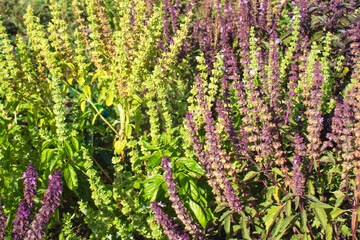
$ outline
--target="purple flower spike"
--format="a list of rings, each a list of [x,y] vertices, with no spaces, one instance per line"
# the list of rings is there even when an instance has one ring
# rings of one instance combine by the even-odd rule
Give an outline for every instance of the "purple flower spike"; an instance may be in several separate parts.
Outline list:
[[[178,194],[178,190],[176,187],[176,182],[173,178],[173,174],[171,170],[172,170],[171,161],[169,158],[163,157],[163,160],[161,164],[163,167],[164,172],[165,170],[164,176],[166,184],[168,187],[169,199],[173,202],[172,206],[176,213],[178,217],[183,223],[185,225],[185,229],[196,239],[202,240],[205,239],[204,236],[204,230],[196,223],[194,221],[187,210],[184,207],[184,205],[180,198]]]
[[[295,153],[293,163],[293,168],[292,170],[294,175],[292,185],[294,189],[294,195],[296,196],[300,196],[303,194],[304,190],[304,178],[302,173],[300,169],[301,164],[301,160],[299,155]]]
[[[5,235],[5,230],[7,222],[8,217],[4,214],[3,204],[0,201],[0,239],[4,239]],[[2,197],[0,193],[0,198]]]
[[[33,163],[29,163],[27,171],[28,172],[24,172],[22,177],[26,180],[24,182],[25,186],[24,193],[25,199],[30,205],[31,200],[35,198],[36,196],[36,178],[38,177],[38,173],[35,170],[35,166]],[[32,206],[31,204],[31,208],[34,204],[34,202]]]
[[[50,216],[55,212],[55,208],[60,205],[60,197],[62,190],[62,180],[61,182],[62,175],[61,170],[56,170],[53,175],[49,175],[50,182],[48,187],[45,193],[45,197],[43,201],[43,204],[39,211],[35,216],[35,220],[31,224],[30,228],[27,232],[27,235],[25,239],[41,239],[44,234],[43,230],[50,219]]]
[[[30,218],[32,213],[32,207],[36,204],[33,200],[36,196],[36,178],[38,177],[38,173],[35,170],[35,166],[33,163],[29,163],[27,171],[23,173],[23,178],[25,179],[24,184],[25,184],[24,195],[25,199],[19,202],[19,207],[16,214],[16,218],[13,223],[14,225],[12,236],[12,239],[24,239],[25,235],[29,228],[31,222]]]
[[[164,230],[164,233],[168,236],[170,240],[190,240],[189,235],[186,233],[184,231],[173,219],[169,219],[168,215],[166,214],[161,210],[162,204],[158,202],[152,202],[151,205],[152,211],[153,209],[155,219],[157,220],[158,224],[160,224]]]

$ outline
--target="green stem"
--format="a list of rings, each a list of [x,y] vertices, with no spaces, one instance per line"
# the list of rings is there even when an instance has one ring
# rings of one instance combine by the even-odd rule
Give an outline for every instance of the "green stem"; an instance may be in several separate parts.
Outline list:
[[[119,134],[111,124],[103,117],[101,113],[97,108],[93,102],[92,103],[91,99],[86,99],[92,106],[100,117],[110,128],[120,139],[122,138],[122,134],[121,133]]]

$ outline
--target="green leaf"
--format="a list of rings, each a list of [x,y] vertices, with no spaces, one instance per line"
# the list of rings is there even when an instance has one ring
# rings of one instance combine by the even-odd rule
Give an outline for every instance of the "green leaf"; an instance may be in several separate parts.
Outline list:
[[[230,215],[225,218],[223,223],[225,232],[227,235],[230,235],[231,231],[231,225],[232,215]]]
[[[115,153],[118,154],[118,155],[122,153],[122,152],[125,148],[127,143],[126,139],[121,139],[123,140],[118,140],[114,142],[114,145]]]
[[[331,219],[332,221],[336,219],[339,215],[347,211],[348,210],[343,210],[338,208],[334,208],[334,210],[330,212]]]
[[[80,151],[78,150],[80,149],[78,140],[74,137],[71,137],[71,141],[73,146],[76,151]]]
[[[219,220],[220,222],[224,221],[224,219],[230,215],[234,214],[233,213],[233,210],[229,210],[225,212],[221,215],[221,216]]]
[[[127,124],[125,128],[126,130],[125,129],[125,134],[127,138],[130,138],[132,133],[132,126],[129,124]]]
[[[54,155],[57,150],[58,149],[44,149],[41,154],[41,161],[45,163],[49,163],[52,159]]]
[[[291,216],[292,212],[292,204],[291,206],[292,202],[293,201],[289,200],[287,202],[286,200],[285,207],[285,212],[286,216]]]
[[[78,79],[78,82],[81,87],[85,82],[85,78],[82,76],[81,75]]]
[[[351,237],[352,235],[351,231],[350,231],[349,227],[345,226],[347,225],[342,225],[341,228],[341,232],[347,236]]]
[[[280,231],[281,227],[283,224],[284,219],[283,218],[283,214],[280,214],[280,217],[278,217],[273,228],[272,235],[274,236],[278,235],[278,234]]]
[[[59,240],[65,240],[64,233],[62,231],[59,236]]]
[[[51,140],[47,140],[42,143],[42,150],[43,150],[49,147],[50,146],[54,145],[54,141],[52,138]]]
[[[73,151],[71,147],[68,142],[65,141],[64,144],[65,150],[69,158],[72,159],[73,157]]]
[[[306,195],[309,199],[315,202],[319,202],[321,201],[314,196],[310,194],[309,194],[307,195]]]
[[[282,210],[284,206],[285,205],[280,205],[282,206],[274,206],[270,208],[267,212],[267,214],[263,219],[266,227],[266,231],[268,232],[270,228],[274,223],[276,220],[276,219]]]
[[[53,171],[55,166],[57,165],[59,160],[60,160],[59,155],[57,155],[54,157],[53,158],[50,163],[49,170],[51,172]]]
[[[343,192],[339,191],[334,191],[336,192],[333,192],[336,198],[336,201],[334,206],[335,208],[339,207],[345,198],[346,196]]]
[[[304,208],[301,212],[301,218],[302,226],[302,230],[305,232],[309,232],[308,228],[306,227],[307,221],[307,214],[305,209]]]
[[[114,96],[114,92],[112,91],[110,91],[108,96],[106,100],[106,106],[111,106],[113,104]]]
[[[250,232],[248,227],[247,226],[247,219],[243,217],[242,216],[241,224],[242,234],[244,239],[251,240],[253,239],[250,236]]]
[[[331,224],[327,224],[326,229],[326,240],[332,240],[333,238],[333,229]]]
[[[319,208],[330,209],[334,208],[330,205],[325,203],[319,202],[314,202],[316,203],[311,203],[310,206],[310,208]]]
[[[150,167],[154,167],[159,165],[161,163],[163,154],[162,151],[158,151],[154,153],[150,156],[152,156],[149,160],[147,165]]]
[[[315,195],[315,188],[313,184],[312,180],[310,180],[307,182],[307,186],[309,190],[309,191],[310,194],[308,195],[312,194],[310,195]]]
[[[78,180],[76,172],[72,166],[70,165],[68,165],[64,170],[64,177],[68,187],[69,187],[70,190],[74,190],[77,189],[78,185]]]
[[[275,234],[277,234],[274,239],[275,240],[281,240],[282,236],[286,233],[287,229],[289,228],[291,223],[294,219],[296,216],[297,215],[293,215],[288,217],[284,220],[283,220],[280,228],[278,233]]]
[[[191,210],[194,214],[199,223],[201,224],[203,228],[206,228],[208,221],[206,214],[204,210],[199,204],[195,202],[190,199],[189,201],[189,205]]]
[[[182,157],[177,160],[181,165],[182,167],[188,171],[193,172],[199,175],[204,175],[205,173],[205,169],[204,171],[198,163],[198,162],[192,159],[186,158],[187,157]]]
[[[142,143],[143,147],[147,150],[158,150],[158,147],[150,144],[151,143],[145,142],[147,141],[142,141]]]
[[[87,85],[86,84],[83,88],[83,90],[87,98],[91,98],[91,90],[89,86]]]
[[[242,229],[241,225],[234,225],[232,226],[233,234],[233,235],[237,235],[238,232]]]
[[[82,100],[80,106],[82,112],[85,112],[86,104],[86,100]]]
[[[249,172],[245,175],[245,176],[243,180],[244,182],[249,180],[253,178],[259,174],[259,172],[251,171]]]
[[[156,200],[156,197],[161,185],[165,182],[165,181],[162,175],[157,174],[150,177],[144,181],[145,186],[144,187],[144,197],[151,202]]]
[[[315,214],[315,218],[320,222],[324,229],[326,228],[328,221],[326,213],[324,209],[317,207],[319,208],[314,208],[312,209],[314,214]]]
[[[272,171],[281,176],[284,177],[284,175],[280,169],[278,168],[273,168]]]
[[[230,205],[227,203],[220,203],[220,205],[216,207],[215,212],[219,212],[223,210]]]

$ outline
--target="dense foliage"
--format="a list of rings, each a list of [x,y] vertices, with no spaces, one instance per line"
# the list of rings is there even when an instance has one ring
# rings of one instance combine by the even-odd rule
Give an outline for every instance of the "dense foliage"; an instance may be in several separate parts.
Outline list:
[[[356,0],[293,0],[208,0],[204,1],[186,0],[100,0],[46,1],[37,8],[34,0],[27,10],[13,8],[1,2],[2,24],[0,31],[0,233],[0,239],[255,239],[358,239],[360,214],[360,6]],[[24,6],[26,2],[17,0],[18,6]]]

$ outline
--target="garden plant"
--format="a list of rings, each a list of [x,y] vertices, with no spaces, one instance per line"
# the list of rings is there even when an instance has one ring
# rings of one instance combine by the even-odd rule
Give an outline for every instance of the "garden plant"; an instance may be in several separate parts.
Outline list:
[[[0,239],[58,239],[241,240],[271,239],[275,240],[360,239],[360,3],[354,0],[74,0],[16,0],[12,5],[4,0],[0,4]]]

